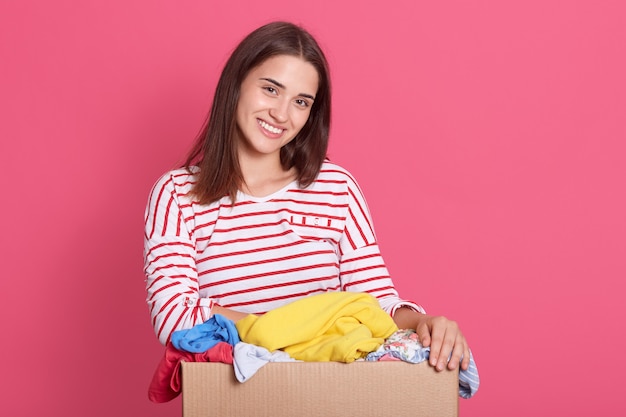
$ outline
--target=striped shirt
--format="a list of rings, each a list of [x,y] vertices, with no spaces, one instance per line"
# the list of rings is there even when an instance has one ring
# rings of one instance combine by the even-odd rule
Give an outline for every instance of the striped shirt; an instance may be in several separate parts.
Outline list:
[[[173,331],[190,328],[209,319],[214,304],[245,313],[261,314],[308,295],[332,291],[366,292],[376,297],[383,309],[392,315],[402,305],[424,312],[419,305],[399,298],[378,248],[370,215],[363,195],[353,177],[345,169],[325,161],[316,180],[306,188],[300,188],[296,181],[269,196],[258,198],[239,192],[234,205],[228,196],[208,205],[198,204],[188,196],[196,180],[195,175],[184,169],[173,170],[160,178],[152,189],[146,209],[144,255],[148,304],[154,329],[160,341],[165,345]]]

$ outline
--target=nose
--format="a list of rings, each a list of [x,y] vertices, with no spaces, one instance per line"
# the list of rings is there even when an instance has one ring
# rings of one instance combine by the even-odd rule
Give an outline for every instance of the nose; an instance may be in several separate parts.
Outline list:
[[[285,99],[276,99],[273,104],[274,104],[269,110],[269,115],[279,123],[285,123],[288,119],[288,111],[289,101]]]

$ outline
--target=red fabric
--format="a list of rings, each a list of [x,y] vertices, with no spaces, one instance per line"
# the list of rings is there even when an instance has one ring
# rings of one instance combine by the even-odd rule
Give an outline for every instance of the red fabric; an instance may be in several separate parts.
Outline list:
[[[157,403],[162,403],[170,401],[177,397],[180,393],[182,388],[181,373],[181,362],[220,362],[229,364],[233,364],[233,346],[225,342],[220,342],[210,349],[203,353],[192,353],[178,350],[169,342],[167,343],[164,355],[156,369],[148,390],[148,396],[151,401]]]

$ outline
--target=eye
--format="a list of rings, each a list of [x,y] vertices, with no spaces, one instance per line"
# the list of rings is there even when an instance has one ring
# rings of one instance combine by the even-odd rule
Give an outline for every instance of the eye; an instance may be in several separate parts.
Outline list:
[[[277,94],[278,92],[276,88],[272,86],[267,86],[263,87],[264,90],[271,94]]]
[[[310,105],[309,101],[302,99],[296,99],[295,102],[298,106],[305,108],[310,106]]]

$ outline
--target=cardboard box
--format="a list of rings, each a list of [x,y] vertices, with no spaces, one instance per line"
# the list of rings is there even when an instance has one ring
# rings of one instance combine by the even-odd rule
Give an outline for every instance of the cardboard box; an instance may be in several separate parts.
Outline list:
[[[243,383],[237,382],[232,365],[220,363],[182,363],[182,396],[184,417],[216,416],[221,417],[264,416],[280,417],[319,416],[325,417],[338,416],[366,417],[371,416],[426,416],[430,417],[457,416],[459,404],[458,371],[437,372],[426,363],[414,364],[397,361],[367,362],[360,361],[348,364],[336,362],[294,362],[268,363],[250,379]]]

